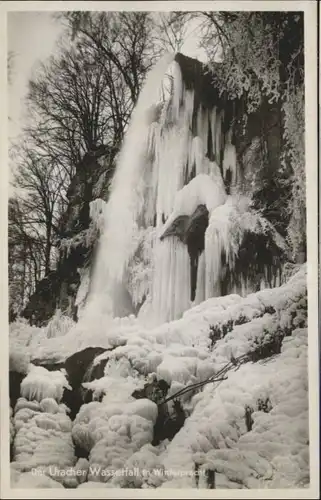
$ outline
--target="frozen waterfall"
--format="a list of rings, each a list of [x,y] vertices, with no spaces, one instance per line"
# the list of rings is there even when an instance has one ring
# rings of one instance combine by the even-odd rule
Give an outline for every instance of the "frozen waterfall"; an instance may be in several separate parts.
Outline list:
[[[272,229],[258,223],[251,228],[246,225],[254,214],[250,208],[250,201],[238,192],[239,171],[235,146],[232,142],[232,125],[224,123],[224,110],[218,105],[205,106],[191,84],[186,84],[181,66],[173,54],[168,54],[157,63],[148,76],[135,109],[118,159],[109,200],[105,209],[104,227],[100,242],[89,302],[93,305],[98,301],[111,317],[133,314],[153,324],[157,324],[179,318],[194,302],[198,303],[207,298],[224,294],[222,283],[228,274],[232,292],[245,293],[244,282],[246,281],[246,292],[251,291],[251,281],[241,276],[241,287],[230,282],[243,240],[252,231],[266,237]],[[162,99],[160,89],[168,71],[171,75],[171,91],[167,100]],[[276,246],[282,253],[285,245],[279,234]],[[260,286],[269,286],[262,268]],[[142,251],[144,244],[146,249],[145,233],[148,237],[148,253]],[[230,185],[226,189],[226,179],[229,171]]]

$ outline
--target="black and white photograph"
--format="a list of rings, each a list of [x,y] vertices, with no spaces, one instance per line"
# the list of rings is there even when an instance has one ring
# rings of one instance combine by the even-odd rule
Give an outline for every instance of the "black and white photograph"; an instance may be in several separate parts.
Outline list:
[[[7,172],[1,194],[5,214],[3,238],[5,268],[3,284],[2,347],[3,372],[1,424],[6,429],[1,454],[5,498],[62,498],[166,498],[169,492],[182,498],[318,498],[318,449],[318,402],[317,223],[316,18],[316,2],[151,2],[37,2],[7,2],[14,7],[1,15],[6,17],[6,105],[3,120],[8,122],[3,167]]]

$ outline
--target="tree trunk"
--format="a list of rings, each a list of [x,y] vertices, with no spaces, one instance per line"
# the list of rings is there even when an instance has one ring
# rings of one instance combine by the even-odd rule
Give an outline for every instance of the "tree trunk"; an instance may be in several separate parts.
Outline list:
[[[45,257],[45,275],[46,275],[50,272],[51,258],[51,245],[52,247],[51,240],[51,232],[52,230],[51,223],[48,223],[46,229],[47,235],[46,233],[46,238]]]

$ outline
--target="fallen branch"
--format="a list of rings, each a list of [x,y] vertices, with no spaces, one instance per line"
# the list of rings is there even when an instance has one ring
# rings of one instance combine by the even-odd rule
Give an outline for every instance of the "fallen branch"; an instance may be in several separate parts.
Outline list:
[[[213,383],[222,381],[226,379],[225,374],[234,367],[234,368],[238,368],[240,364],[244,362],[249,361],[248,354],[240,356],[227,364],[217,373],[213,375],[205,380],[197,383],[192,384],[178,391],[161,402],[160,404],[165,404],[172,400],[177,398],[190,391],[196,389],[198,389],[209,383]]]
[[[218,372],[205,380],[197,383],[192,384],[178,391],[174,394],[167,398],[163,400],[160,404],[164,404],[181,396],[193,390],[202,388],[204,386],[209,383],[213,383],[222,381],[228,379],[225,376],[227,372],[234,368],[238,370],[242,364],[250,361],[255,362],[266,357],[266,352],[268,352],[269,343],[264,344],[264,342],[247,353],[238,357],[238,358],[231,357],[231,361],[228,363]],[[278,351],[273,353],[275,354],[279,353],[284,335],[274,338],[270,343],[274,345],[277,342]]]

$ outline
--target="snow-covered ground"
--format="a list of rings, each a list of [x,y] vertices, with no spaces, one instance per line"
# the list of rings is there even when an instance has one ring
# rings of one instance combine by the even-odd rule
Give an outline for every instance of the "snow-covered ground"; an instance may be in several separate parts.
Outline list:
[[[89,326],[85,319],[67,330],[65,318],[44,328],[35,328],[21,322],[12,325],[10,340],[10,366],[23,365],[27,375],[21,385],[21,396],[16,405],[11,421],[13,445],[12,480],[16,487],[83,487],[91,485],[114,487],[209,488],[215,483],[215,488],[297,488],[309,485],[306,269],[305,265],[280,288],[262,290],[243,298],[237,295],[209,299],[184,313],[182,318],[153,329],[144,328],[134,316],[110,321],[103,317],[96,318],[96,323]],[[115,347],[109,354],[103,378],[84,384],[94,391],[94,402],[83,404],[73,423],[68,416],[68,409],[61,403],[64,387],[69,386],[63,372],[50,372],[28,363],[30,359],[61,360],[87,346]],[[167,398],[188,386],[213,378],[226,366],[224,380],[208,383],[198,390],[189,391],[179,397],[187,418],[171,442],[167,438],[155,447],[151,444],[158,411],[157,404],[149,399],[134,399],[132,393],[153,377],[165,380],[170,386]],[[75,445],[88,452],[88,459],[76,457]],[[42,472],[37,475],[32,474],[33,467]],[[58,471],[63,469],[69,471],[68,477]],[[112,474],[116,470],[124,470],[126,474]],[[167,404],[170,412],[173,408],[172,401]]]

